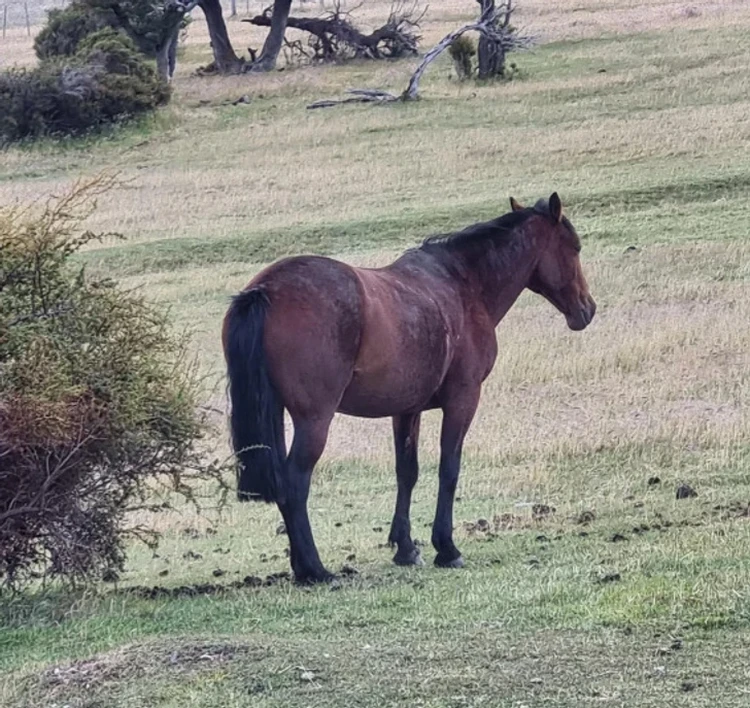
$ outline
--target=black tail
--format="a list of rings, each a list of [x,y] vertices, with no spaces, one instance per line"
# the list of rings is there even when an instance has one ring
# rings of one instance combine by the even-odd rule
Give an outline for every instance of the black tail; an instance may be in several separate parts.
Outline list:
[[[231,430],[233,447],[238,459],[237,478],[237,494],[240,501],[278,502],[283,495],[281,480],[285,454],[283,422],[283,406],[270,379],[264,347],[264,326],[269,302],[266,294],[260,289],[249,289],[234,297],[229,310],[225,346],[231,404]]]

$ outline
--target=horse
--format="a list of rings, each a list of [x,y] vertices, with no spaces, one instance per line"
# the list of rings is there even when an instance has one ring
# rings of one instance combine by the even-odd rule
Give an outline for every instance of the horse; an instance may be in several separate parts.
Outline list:
[[[222,338],[228,376],[231,440],[237,459],[237,498],[278,504],[290,542],[290,563],[296,582],[305,584],[329,581],[334,577],[322,564],[314,540],[307,509],[312,472],[325,448],[330,424],[336,413],[368,418],[391,417],[395,447],[397,489],[395,509],[388,539],[397,565],[424,564],[411,535],[410,510],[412,492],[418,479],[418,443],[422,411],[441,408],[439,491],[431,537],[436,567],[461,568],[465,563],[453,540],[453,508],[464,440],[477,408],[482,384],[492,370],[497,354],[496,327],[526,287],[545,298],[564,315],[570,330],[584,330],[593,319],[596,308],[578,259],[582,244],[556,193],[527,209],[511,197],[511,212],[450,234],[430,237],[384,268],[358,268],[327,257],[308,255],[285,258],[263,269],[232,301],[223,322]],[[284,409],[290,414],[295,432],[288,455],[284,433]]]

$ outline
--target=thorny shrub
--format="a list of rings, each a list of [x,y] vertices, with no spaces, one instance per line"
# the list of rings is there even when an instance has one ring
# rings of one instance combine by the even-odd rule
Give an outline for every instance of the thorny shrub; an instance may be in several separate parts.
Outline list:
[[[93,209],[97,197],[117,184],[114,177],[101,175],[36,208],[0,207],[0,585],[18,587],[37,577],[57,576],[72,581],[117,575],[123,568],[126,540],[134,534],[149,542],[157,538],[149,529],[133,525],[131,512],[139,509],[160,510],[184,498],[197,503],[204,493],[219,501],[225,499],[224,465],[207,461],[200,444],[208,425],[197,404],[201,384],[184,335],[173,333],[165,312],[107,279],[90,277],[73,259],[78,250],[101,237],[80,226]],[[215,484],[223,491],[216,497]]]

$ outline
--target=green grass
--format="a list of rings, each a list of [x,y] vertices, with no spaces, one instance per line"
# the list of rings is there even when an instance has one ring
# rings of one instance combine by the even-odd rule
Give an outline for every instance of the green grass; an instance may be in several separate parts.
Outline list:
[[[0,198],[28,200],[58,191],[75,176],[114,167],[129,181],[124,189],[103,199],[90,227],[124,234],[80,255],[85,265],[170,306],[176,323],[194,330],[195,351],[214,381],[222,367],[218,331],[229,297],[263,265],[281,256],[313,251],[368,265],[385,263],[423,238],[506,212],[510,194],[528,203],[557,189],[584,242],[583,265],[600,309],[586,333],[568,333],[559,315],[539,299],[525,294],[498,329],[500,353],[467,442],[455,519],[457,543],[468,563],[462,572],[435,570],[429,545],[423,549],[427,568],[393,568],[385,543],[395,494],[388,421],[336,420],[314,483],[310,512],[322,558],[334,571],[351,564],[360,572],[330,588],[301,589],[287,582],[197,596],[147,599],[121,592],[131,586],[222,584],[287,570],[286,537],[274,534],[280,516],[274,507],[232,504],[220,517],[185,512],[141,519],[165,533],[157,553],[135,545],[120,583],[76,591],[54,588],[3,598],[0,613],[0,704],[12,706],[363,706],[508,706],[745,707],[748,703],[750,627],[750,419],[750,247],[747,242],[750,120],[744,39],[750,18],[738,11],[691,27],[658,13],[647,32],[577,38],[576,31],[518,57],[522,79],[479,87],[450,80],[448,61],[437,62],[423,81],[423,100],[413,105],[305,111],[305,104],[353,86],[403,87],[410,63],[300,69],[269,77],[200,80],[189,73],[206,55],[205,40],[187,46],[173,104],[153,120],[71,144],[46,143],[5,151],[0,169]],[[415,538],[428,542],[436,495],[438,413],[429,413],[423,423],[420,479],[412,515]],[[573,7],[531,4],[525,23],[569,23]],[[629,11],[624,3],[583,3],[586,16]],[[698,491],[696,498],[677,500],[674,491],[685,481]],[[232,108],[223,102],[249,92],[252,103]],[[533,518],[534,503],[555,507],[549,515]],[[224,407],[220,379],[210,404]]]
[[[361,574],[333,588],[300,589],[288,584],[182,599],[139,599],[108,590],[92,593],[40,593],[8,600],[3,608],[0,668],[10,678],[9,693],[17,705],[34,705],[41,697],[74,705],[340,705],[341,700],[363,706],[421,701],[430,706],[478,705],[495,694],[494,705],[513,706],[528,700],[561,707],[618,695],[616,705],[657,706],[674,699],[687,706],[706,706],[709,699],[728,706],[742,706],[750,607],[747,594],[750,521],[727,503],[749,494],[748,449],[736,451],[710,475],[700,476],[701,457],[721,457],[721,451],[685,452],[665,444],[657,451],[636,447],[558,459],[542,499],[557,506],[552,514],[534,521],[527,506],[502,495],[472,494],[457,503],[457,537],[470,565],[464,572],[390,567],[383,544],[391,486],[389,469],[358,470],[353,463],[320,470],[314,522],[334,568],[354,549]],[[242,538],[226,519],[210,534],[177,527],[166,536],[157,556],[135,548],[125,584],[157,581],[171,585],[233,580],[252,567],[264,573],[284,568],[283,537]],[[434,496],[434,473],[427,465],[414,514],[415,536],[425,536]],[[674,486],[685,475],[700,482],[699,498],[675,501]],[[465,467],[466,477],[476,480],[488,473],[487,463],[474,456]],[[597,504],[592,522],[580,524],[581,492]],[[486,534],[462,523],[488,517],[494,530]],[[492,520],[495,512],[514,515],[507,528]],[[646,481],[657,470],[663,482],[649,486]],[[503,465],[511,477],[521,460]],[[216,567],[227,573],[217,581],[211,575]]]

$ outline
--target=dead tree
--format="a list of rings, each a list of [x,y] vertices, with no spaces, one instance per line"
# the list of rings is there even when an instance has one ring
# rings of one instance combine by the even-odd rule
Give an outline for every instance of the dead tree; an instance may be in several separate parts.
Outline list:
[[[381,90],[359,89],[352,89],[347,92],[351,95],[344,99],[326,99],[314,102],[306,107],[309,109],[328,107],[345,103],[388,103],[396,101],[407,101],[419,99],[419,83],[427,67],[458,38],[468,32],[474,31],[479,33],[481,37],[489,37],[491,41],[499,43],[504,41],[498,28],[496,9],[493,4],[481,16],[478,21],[463,26],[451,32],[447,35],[425,55],[413,73],[406,88],[401,94],[397,95]],[[533,44],[534,39],[530,37],[515,37],[514,49],[527,48]]]
[[[162,79],[168,82],[172,80],[176,65],[176,53],[180,29],[185,16],[198,4],[198,0],[171,0],[164,4],[164,10],[161,19],[161,25],[158,29],[159,37],[155,52],[156,56],[157,72]]]
[[[309,45],[310,53],[306,52],[300,43],[294,45],[297,51],[313,61],[330,62],[355,58],[372,59],[391,59],[417,55],[417,45],[420,38],[416,31],[423,13],[415,15],[416,3],[407,9],[402,3],[398,3],[392,8],[386,24],[366,35],[355,27],[348,12],[342,11],[338,3],[327,16],[316,18],[301,18],[289,16],[285,26],[310,33]],[[260,15],[243,21],[258,26],[273,27],[274,18],[269,7]]]
[[[494,33],[481,33],[478,44],[477,69],[477,78],[482,80],[505,76],[506,56],[508,52],[523,46],[524,38],[515,36],[515,30],[510,24],[511,16],[515,9],[513,0],[503,0],[497,8],[495,0],[477,0],[481,8],[481,15],[494,16]]]

